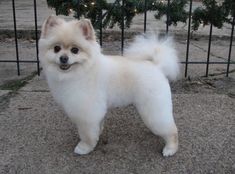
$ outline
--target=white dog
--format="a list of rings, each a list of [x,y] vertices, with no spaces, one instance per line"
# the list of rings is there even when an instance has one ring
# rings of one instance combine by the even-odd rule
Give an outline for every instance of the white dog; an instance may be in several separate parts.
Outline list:
[[[85,19],[67,22],[62,19],[55,16],[50,16],[43,25],[41,36],[39,43],[40,47],[40,60],[46,75],[49,86],[56,101],[60,104],[71,119],[76,125],[78,129],[80,140],[74,151],[78,154],[86,154],[92,151],[95,147],[98,141],[103,128],[104,118],[108,108],[123,106],[133,104],[137,109],[147,127],[155,134],[160,136],[164,139],[166,144],[163,150],[163,156],[171,156],[178,150],[178,132],[173,118],[171,92],[168,79],[174,80],[178,74],[179,69],[176,52],[172,46],[171,39],[160,40],[155,36],[147,38],[139,37],[129,48],[124,56],[111,56],[103,55],[99,45],[97,44],[94,30],[89,20]]]

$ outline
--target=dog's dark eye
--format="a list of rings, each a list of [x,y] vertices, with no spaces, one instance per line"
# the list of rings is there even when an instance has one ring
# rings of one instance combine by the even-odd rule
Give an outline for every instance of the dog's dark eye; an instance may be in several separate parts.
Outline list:
[[[71,51],[73,54],[77,54],[79,50],[78,48],[74,47],[71,49]]]
[[[54,52],[57,53],[61,50],[61,47],[59,46],[55,46],[54,48]]]

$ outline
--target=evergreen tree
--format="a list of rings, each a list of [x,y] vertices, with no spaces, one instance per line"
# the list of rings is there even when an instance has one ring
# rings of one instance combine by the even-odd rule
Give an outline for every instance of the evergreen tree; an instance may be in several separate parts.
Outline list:
[[[103,27],[108,27],[112,28],[116,24],[121,27],[122,21],[122,0],[116,0],[112,3],[109,3],[105,0],[83,0],[77,1],[79,0],[47,0],[48,6],[55,9],[57,14],[69,15],[71,11],[79,12],[79,15],[88,18],[90,18],[94,26],[98,28],[99,20],[100,20],[99,16],[102,8],[103,13],[102,15]],[[145,0],[125,0],[124,9],[124,15],[125,27],[129,28],[134,16],[141,13],[144,13],[145,9],[146,4],[146,10],[151,11],[156,11],[155,19],[158,19],[167,14],[167,0],[147,0],[145,5]],[[178,21],[186,22],[187,18],[187,13],[184,8],[187,3],[187,0],[171,0],[168,12],[169,16],[168,25],[174,24],[176,25]],[[78,18],[77,12],[74,17]],[[79,1],[79,6],[78,4]]]
[[[215,0],[203,0],[202,3],[203,3],[203,7],[199,7],[194,10],[192,18],[192,26],[194,30],[197,30],[200,24],[207,25],[210,23],[214,26],[218,28],[222,28],[224,23],[226,22],[228,23],[232,23],[232,17],[234,17],[235,15],[235,0],[224,0],[224,2],[222,3],[218,2]]]
[[[108,27],[112,28],[115,24],[121,26],[122,20],[122,0],[116,0],[112,3],[109,3],[105,0],[51,0],[47,0],[48,6],[55,9],[57,14],[70,15],[68,14],[72,11],[76,12],[74,17],[78,18],[76,11],[77,12],[78,12],[80,16],[83,16],[91,19],[91,21],[95,27],[95,28],[98,27],[99,21],[102,17],[103,25],[103,27]],[[124,15],[125,27],[130,27],[131,22],[134,16],[139,13],[143,13],[143,6],[144,0],[127,0],[125,1],[124,10]],[[150,0],[147,2],[151,3],[155,0]],[[102,14],[101,16],[101,12],[102,10]]]
[[[168,22],[168,25],[173,25],[171,24],[177,25],[177,22],[181,22],[186,23],[188,16],[188,12],[186,12],[185,8],[188,2],[188,0],[171,0],[168,8],[168,2],[166,1],[157,1],[154,5],[153,9],[154,11],[156,10],[155,18],[158,19],[159,19],[163,16],[168,14],[168,21],[166,21],[166,23]]]
[[[47,0],[48,6],[55,9],[57,14],[69,15],[71,11],[74,11],[75,16],[74,17],[78,18],[76,11],[79,15],[88,18],[90,18],[95,28],[99,27],[100,21],[102,18],[102,27],[106,28],[107,27],[113,28],[117,24],[120,28],[122,24],[122,0],[116,0],[113,2],[107,2],[107,0]],[[155,18],[158,19],[168,14],[168,25],[177,25],[178,21],[179,22],[187,23],[188,14],[186,6],[189,2],[189,0],[170,0],[169,5],[167,0],[145,0],[125,0],[124,3],[124,11],[123,9],[125,27],[130,27],[132,20],[135,15],[139,14],[144,13],[145,9],[149,11],[155,11]],[[235,0],[225,0],[221,3],[219,3],[215,0],[202,0],[203,7],[199,7],[195,9],[192,13],[192,29],[197,30],[200,24],[206,25],[210,23],[216,27],[221,28],[225,22],[232,23],[232,19],[235,15]]]

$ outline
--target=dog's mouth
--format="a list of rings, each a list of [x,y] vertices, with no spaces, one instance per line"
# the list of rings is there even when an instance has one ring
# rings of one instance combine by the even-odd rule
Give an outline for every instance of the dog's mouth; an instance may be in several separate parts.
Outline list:
[[[60,64],[60,66],[59,66],[61,70],[68,70],[71,66],[72,65],[66,64]]]
[[[59,65],[60,69],[65,71],[66,70],[70,69],[71,67],[72,66],[78,63],[76,62],[77,63],[69,64],[61,64]]]

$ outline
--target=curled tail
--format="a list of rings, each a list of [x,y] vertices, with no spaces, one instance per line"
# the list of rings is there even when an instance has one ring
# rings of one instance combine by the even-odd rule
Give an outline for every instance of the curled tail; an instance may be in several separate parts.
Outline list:
[[[175,49],[173,46],[173,39],[168,37],[160,40],[156,35],[151,35],[147,36],[138,36],[135,40],[125,52],[125,56],[132,58],[132,59],[145,60],[151,61],[159,67],[167,78],[170,80],[176,80],[179,74],[179,66],[177,54]]]

